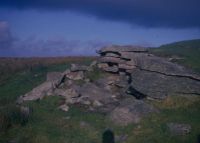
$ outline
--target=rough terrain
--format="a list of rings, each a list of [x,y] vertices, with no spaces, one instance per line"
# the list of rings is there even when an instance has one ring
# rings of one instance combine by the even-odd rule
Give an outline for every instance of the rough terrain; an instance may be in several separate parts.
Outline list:
[[[63,72],[58,72],[48,73],[46,82],[45,82],[19,98],[16,103],[20,104],[26,101],[39,100],[43,99],[46,96],[61,96],[64,100],[63,104],[58,107],[60,109],[67,112],[69,109],[70,105],[79,104],[86,106],[86,110],[93,112],[98,112],[106,114],[108,118],[118,125],[127,125],[131,123],[139,123],[142,118],[152,113],[159,113],[159,110],[149,104],[143,99],[163,100],[171,95],[200,95],[200,77],[196,74],[195,74],[181,66],[173,63],[164,58],[158,57],[148,53],[148,49],[140,47],[126,46],[112,46],[110,47],[105,47],[99,50],[100,57],[97,61],[93,61],[89,66],[75,64],[71,64],[71,68]],[[98,71],[103,72],[102,76],[95,80],[90,79],[89,75]]]

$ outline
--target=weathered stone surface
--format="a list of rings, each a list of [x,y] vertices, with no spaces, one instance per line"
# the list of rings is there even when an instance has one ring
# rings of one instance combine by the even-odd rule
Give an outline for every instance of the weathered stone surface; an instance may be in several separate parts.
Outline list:
[[[90,64],[90,67],[93,67],[97,65],[97,61],[96,60],[94,61]]]
[[[108,47],[102,48],[100,53],[102,57],[100,60],[100,62],[109,64],[107,68],[101,68],[107,72],[110,67],[112,70],[113,62],[119,69],[120,74],[123,72],[131,75],[129,82],[131,82],[131,86],[127,92],[128,93],[133,95],[139,99],[143,98],[147,96],[151,98],[158,99],[164,99],[166,96],[176,94],[195,94],[200,95],[200,77],[192,73],[181,66],[173,63],[163,58],[154,56],[154,55],[148,53],[146,49],[135,49],[129,46],[125,47],[112,46]],[[110,56],[112,55],[118,55],[116,56]],[[129,85],[124,84],[128,87]],[[121,83],[117,85],[122,85]]]
[[[36,100],[41,99],[48,94],[51,94],[53,89],[54,89],[53,84],[52,86],[52,82],[45,82],[35,88],[31,91],[27,93],[23,96],[22,95],[23,101],[33,100]]]
[[[151,113],[159,111],[151,105],[147,104],[144,100],[136,100],[133,96],[139,99],[146,97],[157,99],[164,99],[167,95],[182,94],[195,94],[200,95],[200,77],[188,71],[183,67],[170,62],[165,59],[148,54],[147,50],[142,48],[129,46],[121,47],[114,46],[109,48],[107,47],[99,51],[102,57],[101,57],[98,62],[94,62],[89,66],[85,66],[73,64],[70,70],[69,69],[62,73],[53,72],[47,74],[47,81],[35,88],[30,92],[19,98],[18,103],[28,100],[37,100],[42,98],[47,95],[51,95],[62,96],[65,103],[58,108],[64,111],[68,111],[70,104],[80,104],[92,111],[98,111],[107,114],[110,119],[115,123],[119,125],[127,125],[131,123],[138,123],[144,117]],[[94,72],[99,68],[109,72],[101,74],[100,79],[94,80],[87,79],[87,73]],[[181,125],[169,125],[170,130],[175,131],[175,134],[181,134],[189,129]],[[134,96],[127,95],[129,94]]]
[[[59,109],[66,112],[69,110],[69,107],[65,104],[62,105],[57,108]]]
[[[66,74],[66,76],[68,79],[75,80],[82,80],[84,78],[84,74],[83,71],[79,71],[75,72],[71,72]]]
[[[106,53],[105,56],[107,57],[111,57],[120,58],[119,54],[113,53]]]
[[[87,66],[75,64],[71,64],[71,68],[69,69],[73,72],[82,71],[88,71],[88,68],[90,67]]]
[[[92,83],[87,83],[83,85],[78,91],[78,92],[81,96],[81,98],[86,97],[87,97],[92,101],[98,100],[99,102],[104,103],[110,102],[111,99],[112,101],[112,94],[108,91],[110,90],[103,89]]]
[[[70,69],[66,69],[63,73],[63,75],[69,74],[71,72]]]
[[[191,125],[187,124],[173,123],[168,123],[167,125],[172,135],[185,135],[191,132]]]
[[[75,89],[73,88],[70,88],[66,89],[56,89],[54,92],[55,95],[62,96],[67,99],[70,98],[75,98],[79,96],[79,95]]]
[[[109,52],[113,53],[128,52],[146,52],[147,50],[147,49],[142,47],[136,46],[132,46],[130,45],[126,46],[122,46],[112,45],[114,46],[110,46],[102,48],[97,52],[100,53],[100,54]]]
[[[49,72],[48,71],[46,80],[49,81],[56,81],[60,80],[63,76],[64,75],[60,72]]]
[[[134,59],[134,57],[136,53],[132,52],[120,52],[121,56],[121,58],[132,60],[130,59]]]
[[[136,65],[138,68],[150,71],[153,71],[163,73],[170,75],[184,75],[188,74],[188,73],[184,67],[183,69],[183,67],[176,64],[170,62],[163,58],[158,57],[154,56],[149,56],[145,54],[138,54],[138,52],[135,56],[134,62],[135,60]]]
[[[103,68],[102,69],[107,72],[117,73],[119,71],[118,66],[114,65],[112,66],[111,66]]]
[[[118,65],[119,69],[131,70],[137,67],[134,67],[136,66],[124,64],[120,64]]]
[[[103,106],[103,105],[100,101],[96,100],[93,101],[93,106],[96,107]]]
[[[129,82],[128,84],[129,78],[125,73],[124,75],[120,75],[119,78],[119,79],[116,83],[115,81],[115,86],[122,88],[126,88],[129,87]]]
[[[127,61],[120,58],[110,57],[103,57],[99,59],[100,62],[105,63],[113,63],[120,64],[121,63],[122,64],[126,62]]]
[[[128,137],[128,135],[127,134],[123,134],[115,137],[116,141],[116,142],[121,143],[125,143]]]
[[[95,82],[96,85],[100,88],[108,90],[112,92],[113,91],[113,87],[114,87],[116,83],[118,83],[120,79],[119,80],[119,75],[115,74],[111,74],[111,72],[109,75],[101,78],[96,81]],[[115,94],[115,92],[112,93]]]
[[[98,68],[103,69],[108,67],[110,66],[106,63],[98,63]]]
[[[131,66],[136,66],[137,65],[135,60],[133,59],[129,61],[125,61],[127,62],[124,64]]]
[[[139,123],[141,119],[151,113],[156,112],[160,112],[157,109],[152,106],[148,104],[143,101],[134,99],[135,98],[128,98],[122,101],[121,101],[120,105],[113,110],[109,116],[110,119],[116,124],[124,126],[133,123]]]
[[[119,75],[115,74],[109,74],[109,75],[105,77],[101,77],[103,78],[97,80],[96,82],[96,86],[97,84],[100,88],[111,89],[109,88],[108,87],[108,86],[113,85],[119,82],[120,80],[120,79]]]
[[[135,94],[141,94],[141,96],[147,96],[156,99],[163,99],[167,96],[169,95],[180,94],[200,94],[200,82],[186,77],[175,76],[171,76],[160,73],[146,71],[146,70],[135,69],[132,73],[132,83],[131,83],[133,90],[132,94],[138,96]]]

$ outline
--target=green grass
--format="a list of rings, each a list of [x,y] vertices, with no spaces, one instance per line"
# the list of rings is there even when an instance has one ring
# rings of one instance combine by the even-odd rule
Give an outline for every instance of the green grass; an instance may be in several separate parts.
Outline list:
[[[101,143],[102,138],[102,134],[105,129],[109,127],[114,127],[103,114],[86,112],[83,107],[76,106],[72,106],[69,111],[70,112],[65,113],[57,109],[58,105],[61,98],[53,96],[55,97],[48,97],[38,102],[37,101],[33,102],[25,103],[33,109],[33,113],[25,127],[20,125],[14,126],[7,131],[6,134],[0,134],[0,142],[6,142],[11,140],[15,140],[21,143],[25,142],[36,143],[63,143],[67,142],[72,143],[89,143],[87,142]],[[118,126],[118,128],[115,128],[118,133],[122,133],[126,130]],[[80,125],[81,121],[82,122],[86,123],[85,127]]]
[[[182,142],[187,143],[196,142],[198,133],[200,135],[200,101],[199,97],[193,96],[191,98],[176,96],[172,96],[162,102],[150,101],[148,102],[160,109],[160,114],[153,114],[143,119],[139,125],[132,124],[125,127],[122,127],[115,125],[107,119],[106,115],[98,113],[88,112],[84,106],[77,105],[71,106],[69,112],[65,113],[56,108],[62,103],[62,97],[50,96],[52,97],[47,97],[40,101],[28,102],[24,104],[34,110],[33,111],[26,125],[21,125],[19,121],[13,117],[8,116],[8,120],[14,118],[14,120],[10,121],[10,125],[4,131],[0,131],[0,143],[6,143],[12,141],[18,143],[102,143],[102,135],[106,128],[111,128],[114,132],[115,136],[124,135],[128,135],[127,143],[176,143]],[[48,71],[64,71],[71,64],[62,64],[58,65],[54,65],[47,67],[35,67],[32,71],[28,70],[13,74],[5,83],[0,85],[0,111],[12,112],[15,111],[15,100],[21,95],[31,90],[31,89],[44,81]],[[192,127],[192,132],[185,136],[172,136],[169,131],[166,125],[169,122],[189,123]],[[93,80],[97,79],[101,76],[101,72],[96,75],[95,74],[87,75]],[[84,126],[80,124],[84,122]],[[90,62],[86,61],[87,65]]]
[[[130,137],[127,143],[131,143],[133,141],[137,143],[161,143],[159,142],[166,143],[189,143],[193,142],[196,143],[197,141],[197,136],[199,135],[200,131],[200,121],[199,123],[200,115],[200,101],[199,97],[194,97],[194,100],[190,100],[190,99],[178,96],[173,96],[168,98],[171,98],[167,100],[168,103],[164,103],[167,101],[152,103],[160,109],[160,113],[158,114],[154,114],[144,119],[141,123],[141,127],[140,128],[136,128],[133,130],[133,134],[131,138]],[[166,123],[170,123],[168,122],[173,122],[190,124],[192,127],[191,133],[187,135],[183,136],[175,136],[170,133]],[[169,103],[172,102],[174,103]]]
[[[177,42],[175,43],[163,45],[157,48],[150,48],[150,52],[151,52],[156,55],[160,56],[169,57],[179,57],[183,59],[178,59],[173,62],[176,62],[182,64],[187,67],[190,68],[191,68],[195,71],[200,73],[200,40],[191,40],[187,41]]]

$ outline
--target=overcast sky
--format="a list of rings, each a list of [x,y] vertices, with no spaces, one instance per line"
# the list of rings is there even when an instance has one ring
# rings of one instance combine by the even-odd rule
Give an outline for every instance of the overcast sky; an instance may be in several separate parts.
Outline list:
[[[103,46],[113,44],[127,45],[128,44],[146,46],[157,46],[176,41],[192,39],[200,39],[200,0],[0,0],[0,56],[55,56],[78,55],[94,55],[96,50]]]

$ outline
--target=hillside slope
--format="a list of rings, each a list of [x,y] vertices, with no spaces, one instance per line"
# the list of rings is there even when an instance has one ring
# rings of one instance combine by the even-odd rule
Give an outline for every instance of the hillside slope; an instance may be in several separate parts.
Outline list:
[[[192,69],[197,72],[200,73],[200,39],[195,39],[197,40],[190,40],[177,42],[169,44],[163,45],[157,48],[150,48],[150,52],[158,56],[161,56],[169,58],[174,62],[176,62],[185,66]]]

